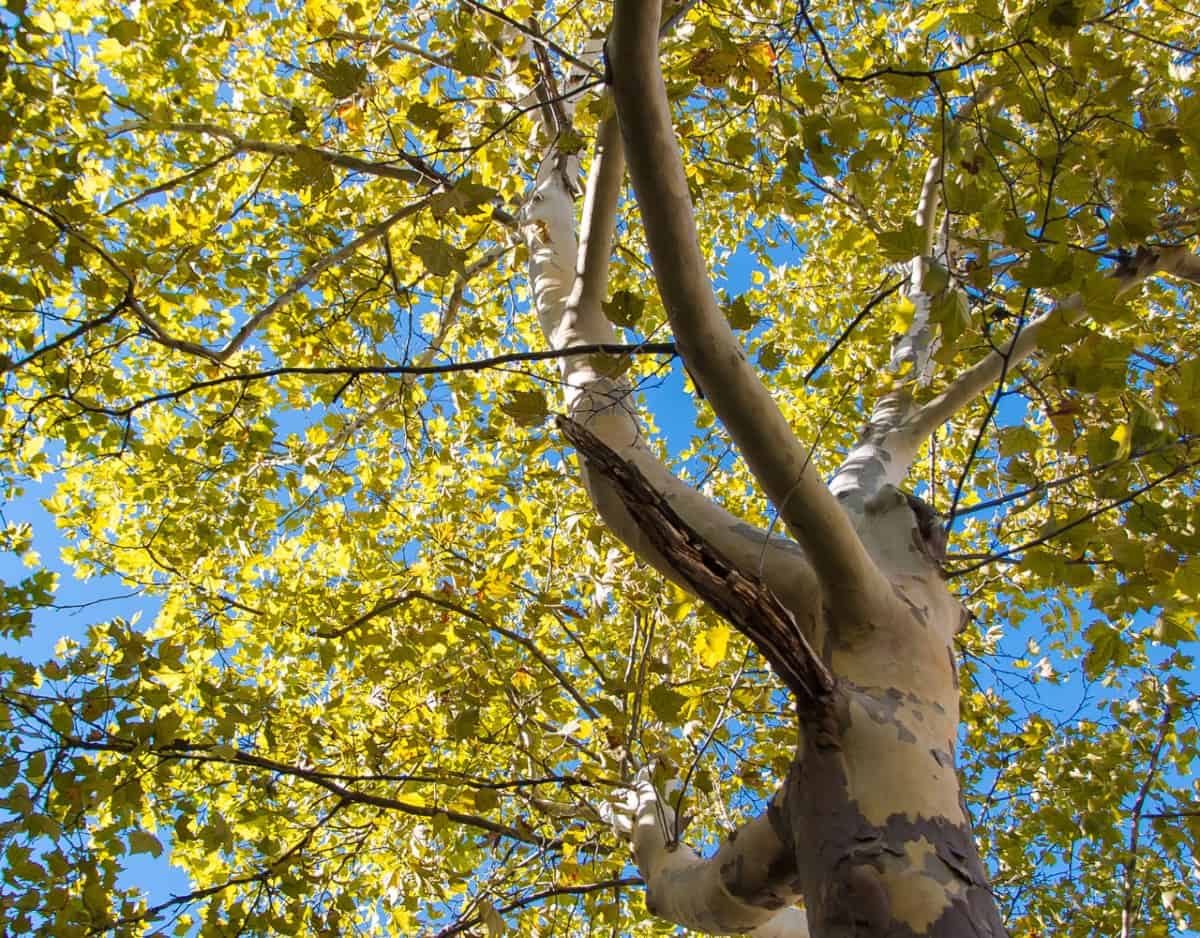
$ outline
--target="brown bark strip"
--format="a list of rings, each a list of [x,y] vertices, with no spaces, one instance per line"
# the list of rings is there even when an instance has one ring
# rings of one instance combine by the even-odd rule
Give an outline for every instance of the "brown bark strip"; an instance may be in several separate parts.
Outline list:
[[[610,482],[637,525],[686,584],[741,633],[750,640],[796,697],[798,707],[806,717],[814,717],[828,710],[835,687],[834,677],[803,635],[793,615],[758,577],[738,569],[675,512],[666,499],[649,484],[644,475],[579,423],[559,415],[557,426],[593,469]]]

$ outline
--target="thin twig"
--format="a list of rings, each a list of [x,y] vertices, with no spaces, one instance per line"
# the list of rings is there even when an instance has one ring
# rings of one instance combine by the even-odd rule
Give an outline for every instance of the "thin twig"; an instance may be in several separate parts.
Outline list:
[[[1154,781],[1173,716],[1173,706],[1165,702],[1156,740],[1153,746],[1145,776],[1134,802],[1126,857],[1123,866],[1123,897],[1121,927],[1121,938],[1129,938],[1135,906],[1134,881],[1136,874],[1142,812],[1146,798]]]
[[[191,383],[184,387],[146,397],[124,407],[114,408],[87,404],[75,398],[70,398],[85,410],[123,419],[152,404],[175,400],[197,391],[232,383],[247,383],[286,375],[373,376],[431,375],[478,371],[518,362],[533,362],[558,359],[566,356],[599,354],[614,355],[676,355],[674,342],[634,344],[604,343],[574,346],[568,348],[506,353],[483,359],[424,365],[360,366],[285,366],[256,372],[230,374]]]
[[[486,5],[478,0],[462,0],[469,5],[503,22],[524,35],[535,44],[550,50],[579,69],[595,77],[600,77],[594,66],[589,64],[532,28],[510,17],[502,11]]]
[[[808,384],[813,377],[848,338],[852,332],[867,316],[877,305],[890,296],[903,286],[906,278],[900,278],[890,284],[885,284],[880,286],[873,297],[845,328],[837,338],[826,350],[804,376],[804,383]]]
[[[964,575],[979,569],[989,564],[1045,543],[1078,526],[1104,513],[1132,502],[1158,485],[1200,464],[1200,460],[1195,460],[1177,467],[1146,484],[1135,488],[1128,495],[1105,504],[1054,530],[1016,546],[991,555],[969,566],[945,571],[946,578]]]

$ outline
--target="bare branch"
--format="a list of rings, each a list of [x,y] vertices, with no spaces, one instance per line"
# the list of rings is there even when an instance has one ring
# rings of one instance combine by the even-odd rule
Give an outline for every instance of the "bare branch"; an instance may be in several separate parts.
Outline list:
[[[1123,898],[1121,924],[1121,938],[1130,938],[1133,916],[1137,904],[1134,892],[1134,881],[1136,874],[1142,813],[1148,793],[1155,779],[1162,753],[1174,715],[1174,709],[1170,704],[1164,703],[1157,736],[1152,748],[1145,776],[1134,802],[1122,879]]]
[[[539,891],[512,901],[494,910],[502,916],[553,897],[580,895],[603,890],[642,885],[643,881],[640,877],[623,877],[603,881],[573,886],[559,886]],[[483,918],[477,914],[460,920],[435,934],[432,938],[449,938],[482,924]]]
[[[948,526],[952,524],[957,512],[958,505],[966,485],[966,481],[976,459],[985,434],[991,423],[1002,397],[1005,383],[1011,364],[1007,357],[1003,357],[1000,372],[997,377],[996,384],[983,417],[973,438],[966,459],[963,463],[953,493],[947,515],[949,519]],[[1018,320],[1014,341],[1018,338],[1025,323],[1023,315]]]
[[[566,674],[540,649],[535,641],[447,598],[417,590],[411,590],[377,605],[346,625],[336,629],[317,631],[317,635],[322,638],[331,639],[341,638],[350,632],[367,624],[371,619],[402,607],[412,601],[419,600],[455,613],[508,639],[524,648],[549,672],[581,709],[592,719],[598,719],[598,713],[580,693]]]
[[[386,234],[397,222],[416,213],[429,204],[433,196],[440,192],[441,188],[407,205],[365,229],[356,237],[339,248],[326,254],[297,277],[267,305],[250,317],[222,349],[213,353],[216,360],[223,362],[239,349],[268,317],[277,310],[284,306],[328,269],[353,255],[360,247]]]
[[[265,770],[311,783],[335,795],[346,804],[362,804],[422,818],[432,818],[442,814],[456,823],[537,847],[555,847],[557,842],[475,815],[468,814],[447,808],[414,803],[395,798],[359,791],[335,780],[321,771],[280,761],[238,749],[224,753],[211,744],[190,743],[178,740],[168,744],[149,748],[130,740],[110,736],[101,742],[65,736],[63,742],[77,749],[125,753],[132,755],[145,753],[161,760],[241,765]]]
[[[574,55],[553,41],[544,36],[538,31],[510,17],[501,10],[489,6],[477,0],[463,0],[469,5],[480,11],[497,19],[524,35],[532,42],[537,45],[550,50],[582,71],[594,77],[598,77],[594,66]]]
[[[126,206],[133,204],[143,199],[159,193],[168,191],[194,178],[201,176],[228,161],[238,154],[238,150],[235,148],[187,172],[152,186],[116,203],[104,210],[103,214],[107,216]]]
[[[284,865],[308,846],[315,834],[332,820],[348,803],[340,799],[325,815],[309,828],[299,840],[273,861],[255,873],[227,879],[223,882],[197,889],[182,895],[173,895],[168,899],[137,913],[114,920],[90,930],[91,935],[107,931],[117,931],[141,922],[151,922],[157,920],[162,913],[174,908],[200,901],[234,887],[256,883],[264,883],[276,876]]]
[[[1108,502],[1059,527],[1019,545],[990,555],[966,567],[944,570],[947,578],[964,575],[986,566],[998,560],[1003,559],[1048,542],[1068,531],[1099,516],[1136,500],[1137,498],[1161,484],[1199,465],[1200,460],[1193,460],[1179,466],[1130,491],[1126,496]],[[951,561],[955,558],[951,554],[946,560]]]
[[[855,317],[842,331],[835,340],[822,354],[817,361],[804,376],[804,383],[808,384],[815,375],[846,340],[853,331],[870,313],[878,304],[892,295],[904,285],[906,281],[902,278],[894,281],[890,284],[883,284]]]

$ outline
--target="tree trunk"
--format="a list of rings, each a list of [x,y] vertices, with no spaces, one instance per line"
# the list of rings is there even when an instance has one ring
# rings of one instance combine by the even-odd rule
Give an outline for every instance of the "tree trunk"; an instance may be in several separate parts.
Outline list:
[[[658,3],[617,3],[608,50],[618,117],[658,284],[681,353],[795,541],[775,539],[749,528],[670,474],[646,449],[625,387],[581,356],[562,360],[569,420],[562,427],[580,452],[583,475],[593,502],[616,535],[664,574],[706,600],[753,641],[796,697],[798,741],[794,765],[765,814],[745,824],[708,860],[678,842],[673,810],[643,775],[629,795],[627,824],[652,913],[702,933],[773,937],[1005,935],[961,800],[954,759],[959,696],[953,642],[965,614],[942,581],[928,522],[895,487],[921,443],[906,422],[916,418],[907,389],[873,415],[860,471],[844,468],[831,492],[737,347],[707,281],[657,58]],[[601,130],[576,244],[571,194],[552,145],[521,221],[530,254],[535,305],[548,342],[558,349],[615,338],[601,311],[623,156],[615,126]],[[927,227],[936,212],[936,166],[918,212]],[[902,358],[927,358],[929,342],[914,336]],[[923,263],[914,261],[909,293],[920,293]]]
[[[817,718],[800,712],[800,750],[784,789],[784,812],[812,934],[818,938],[1005,935],[961,799],[954,754],[958,720],[958,688],[952,638],[964,619],[960,605],[947,593],[932,559],[925,554],[918,523],[904,495],[886,488],[866,507],[864,536],[877,562],[888,574],[895,596],[888,610],[867,622],[835,623],[824,654],[838,681],[834,706]]]

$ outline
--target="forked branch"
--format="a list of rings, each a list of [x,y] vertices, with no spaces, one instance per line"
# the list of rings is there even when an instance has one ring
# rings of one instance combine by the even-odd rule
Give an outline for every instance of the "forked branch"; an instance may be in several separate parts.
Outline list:
[[[785,538],[771,537],[724,510],[710,498],[677,477],[649,450],[637,417],[630,382],[607,373],[585,347],[615,341],[618,336],[602,310],[624,167],[621,136],[611,118],[600,127],[589,173],[577,244],[573,201],[563,174],[556,170],[560,155],[552,148],[546,156],[534,190],[522,214],[521,228],[530,252],[530,280],[537,315],[548,344],[559,353],[578,351],[561,359],[567,412],[642,472],[680,515],[735,563],[746,569],[755,569],[791,610],[814,609],[817,591],[811,569],[796,544]],[[610,483],[584,465],[583,476],[593,504],[613,533],[643,560],[673,579],[677,576],[630,517]]]

